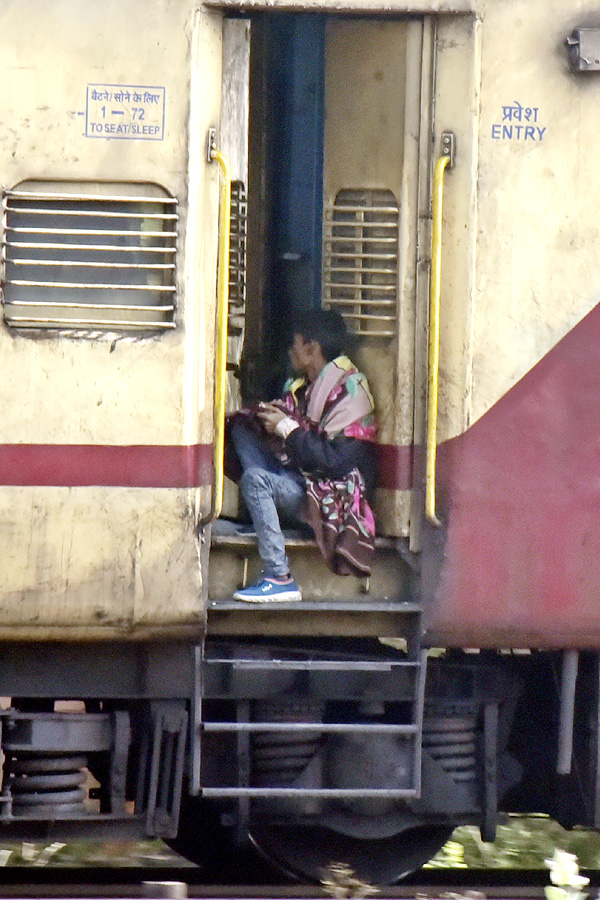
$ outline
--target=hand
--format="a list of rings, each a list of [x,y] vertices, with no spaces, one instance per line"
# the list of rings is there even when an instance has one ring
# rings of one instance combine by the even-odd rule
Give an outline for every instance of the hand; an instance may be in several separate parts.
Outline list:
[[[277,425],[282,419],[287,418],[287,413],[279,406],[275,403],[260,403],[258,408],[257,415],[267,432],[273,434]]]

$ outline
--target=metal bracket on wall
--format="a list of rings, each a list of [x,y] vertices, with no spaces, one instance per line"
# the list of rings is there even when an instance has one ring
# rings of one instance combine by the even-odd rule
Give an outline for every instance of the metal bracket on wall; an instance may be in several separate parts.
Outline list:
[[[452,168],[455,164],[455,150],[456,144],[454,132],[443,132],[441,139],[441,155],[449,158],[448,166]]]
[[[207,135],[207,160],[210,164],[214,159],[214,153],[217,148],[216,137],[217,139],[217,132],[215,127],[209,127]]]
[[[596,27],[581,27],[574,30],[565,40],[568,52],[569,62],[572,71],[578,74],[584,72],[595,72],[600,71],[600,29]]]

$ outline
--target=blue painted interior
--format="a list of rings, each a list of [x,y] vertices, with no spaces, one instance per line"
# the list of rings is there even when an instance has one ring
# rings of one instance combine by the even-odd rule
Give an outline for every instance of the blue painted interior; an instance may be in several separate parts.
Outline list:
[[[276,286],[287,294],[287,302],[293,311],[321,304],[321,254],[322,230],[325,16],[302,14],[273,17],[271,82],[276,111],[275,126],[273,130],[274,227],[273,242]]]

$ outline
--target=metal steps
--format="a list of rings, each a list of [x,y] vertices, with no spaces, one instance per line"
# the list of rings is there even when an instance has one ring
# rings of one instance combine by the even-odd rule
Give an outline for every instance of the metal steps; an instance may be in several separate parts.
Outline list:
[[[220,783],[208,781],[201,790],[204,798],[238,801],[240,817],[248,817],[251,803],[298,802],[298,810],[331,801],[418,798],[421,790],[421,751],[427,654],[421,647],[421,605],[414,600],[412,584],[417,562],[399,538],[378,538],[371,579],[335,576],[326,568],[315,542],[301,532],[286,532],[286,545],[293,573],[304,594],[301,602],[275,601],[242,602],[231,599],[234,592],[257,577],[260,571],[255,535],[241,530],[236,522],[217,521],[212,530],[207,609],[207,640],[204,650],[202,680],[205,698],[233,703],[228,716],[201,724],[207,740],[217,740],[237,762],[235,773]],[[367,754],[382,751],[399,757],[392,781],[368,765],[355,767],[340,780],[329,774],[331,758],[342,760],[351,746],[359,746]],[[394,638],[393,647],[376,644],[357,644],[357,638]],[[373,703],[380,713],[362,715]],[[340,722],[339,709],[346,710]]]
[[[378,538],[371,579],[333,576],[326,568],[314,541],[300,532],[286,532],[286,544],[292,569],[304,595],[301,602],[273,601],[245,602],[232,600],[233,593],[260,573],[255,536],[232,522],[216,522],[212,531],[207,610],[208,624],[202,678],[206,699],[234,702],[229,715],[202,722],[207,739],[225,742],[237,760],[236,775],[222,783],[206,782],[201,791],[206,798],[238,801],[240,813],[248,817],[251,802],[298,801],[300,811],[303,801],[318,801],[419,798],[420,794],[423,715],[427,656],[421,647],[421,606],[414,598],[412,587],[418,561],[398,538]],[[383,745],[400,760],[392,779],[367,763],[338,780],[330,774],[332,758],[355,744],[368,754],[381,752]],[[358,638],[394,638],[390,646],[357,643]],[[288,778],[277,777],[281,765]],[[360,713],[373,707],[380,712]],[[339,721],[340,709],[347,710]]]
[[[233,739],[236,753],[245,763],[237,767],[237,784],[204,785],[202,796],[213,799],[236,799],[240,801],[279,799],[318,800],[413,799],[420,797],[421,781],[421,758],[426,662],[426,653],[420,650],[416,653],[403,655],[397,652],[388,658],[335,658],[302,656],[300,652],[284,657],[239,657],[208,654],[204,660],[204,684],[236,685],[238,698],[244,695],[244,676],[260,673],[267,705],[272,687],[269,683],[269,673],[296,672],[301,683],[311,674],[316,678],[312,683],[314,693],[306,698],[307,714],[303,716],[290,699],[289,716],[285,718],[285,703],[277,718],[257,719],[257,701],[241,700],[235,720],[205,721],[202,726],[204,734]],[[327,740],[393,739],[402,746],[407,765],[395,783],[382,783],[381,777],[369,784],[369,775],[358,769],[350,784],[332,784],[323,773],[327,766],[315,769],[321,774],[312,778],[303,773],[286,783],[255,784],[252,775],[253,740],[265,735],[267,744],[284,752],[288,748],[313,744],[314,753],[328,755]],[[381,721],[326,721],[326,709],[338,707],[335,694],[327,700],[327,681],[318,677],[329,673],[348,674],[351,681],[356,673],[367,677],[369,696],[374,700],[401,701],[405,719],[397,722]],[[323,718],[307,712],[319,698],[322,702]],[[395,677],[400,669],[404,672],[399,689]],[[299,696],[292,690],[290,698]],[[256,680],[247,683],[256,685]]]

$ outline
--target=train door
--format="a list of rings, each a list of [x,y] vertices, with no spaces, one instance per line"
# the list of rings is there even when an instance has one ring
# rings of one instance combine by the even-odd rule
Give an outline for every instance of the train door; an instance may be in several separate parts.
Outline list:
[[[243,364],[243,382],[249,396],[270,396],[282,383],[285,365],[286,326],[295,310],[322,304],[340,310],[356,346],[355,357],[369,377],[376,398],[380,427],[381,460],[377,518],[380,533],[408,538],[410,532],[415,386],[415,331],[422,297],[419,293],[417,259],[418,234],[428,224],[419,215],[419,204],[427,206],[424,188],[429,167],[432,30],[429,21],[414,16],[382,19],[304,14],[255,17],[252,24],[250,135],[250,192],[248,250],[248,328]]]
[[[226,408],[231,411],[240,408],[243,401],[239,374],[246,327],[247,207],[248,172],[248,126],[250,39],[250,20],[241,18],[224,18],[223,25],[221,112],[218,143],[230,166],[231,192],[227,336],[226,383],[225,398]],[[222,510],[224,515],[235,517],[238,511],[237,487],[228,479],[224,479]]]
[[[380,472],[376,506],[377,532],[388,541],[389,558],[378,560],[383,580],[371,579],[373,597],[406,599],[410,581],[395,551],[395,538],[409,542],[414,491],[413,461],[416,357],[414,337],[425,321],[427,271],[417,267],[417,239],[427,241],[428,220],[418,205],[427,207],[429,163],[433,28],[424,17],[375,18],[303,13],[256,14],[250,17],[250,53],[247,57],[248,23],[240,19],[225,20],[225,31],[236,29],[245,36],[231,59],[238,90],[223,96],[222,135],[243,135],[248,121],[248,180],[245,300],[238,296],[233,265],[229,280],[236,293],[230,317],[228,408],[278,395],[289,372],[287,350],[294,314],[321,305],[340,310],[354,346],[350,353],[370,380],[378,411]],[[319,599],[357,599],[364,587],[358,579],[340,579],[323,571],[304,546],[292,562],[308,593]],[[217,539],[230,525],[222,523],[213,532],[209,598],[222,601],[239,588],[239,560],[232,559],[230,535],[216,554]],[[226,518],[244,514],[227,478],[223,509]],[[244,549],[243,580],[261,569],[251,545]],[[240,102],[240,86],[248,84],[248,105]],[[239,243],[239,224],[231,242]],[[244,323],[243,353],[238,357]],[[226,37],[224,73],[228,70]]]
[[[410,493],[413,482],[412,466],[416,308],[417,304],[417,249],[419,186],[419,156],[421,129],[426,129],[429,99],[424,93],[429,81],[423,81],[423,54],[429,35],[421,19],[370,20],[329,17],[326,30],[324,159],[323,168],[323,303],[340,311],[356,341],[359,365],[368,373],[377,404],[380,448],[380,482],[377,517],[380,533],[407,537],[410,525]]]

